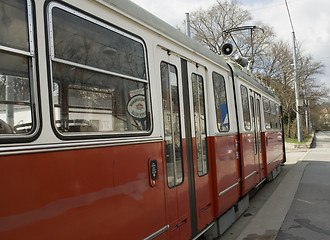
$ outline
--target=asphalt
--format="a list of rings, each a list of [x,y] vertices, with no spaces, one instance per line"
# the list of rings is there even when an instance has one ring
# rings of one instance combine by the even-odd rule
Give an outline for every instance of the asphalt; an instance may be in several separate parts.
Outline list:
[[[280,174],[274,181],[266,184],[251,198],[249,207],[243,216],[223,235],[218,239],[222,240],[317,240],[330,239],[330,132],[320,132],[315,134],[315,140],[311,149],[288,150],[287,155],[287,163],[283,166]]]

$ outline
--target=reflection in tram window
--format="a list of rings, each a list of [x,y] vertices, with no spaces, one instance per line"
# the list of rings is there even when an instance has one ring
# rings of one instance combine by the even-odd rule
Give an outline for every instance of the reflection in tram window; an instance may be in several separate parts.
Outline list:
[[[277,130],[282,128],[281,117],[280,108],[278,104],[264,97],[263,98],[264,115],[265,121],[265,128],[268,130]]]
[[[229,121],[228,110],[227,100],[225,84],[225,80],[223,76],[215,72],[212,73],[214,91],[215,105],[216,110],[217,124],[219,131],[224,132],[228,132],[230,127]]]
[[[179,185],[183,182],[183,171],[182,148],[181,133],[179,100],[177,72],[176,68],[172,65],[162,62],[160,67],[161,67],[162,96],[163,113],[164,127],[165,147],[167,178],[169,188]]]
[[[205,112],[205,106],[204,93],[203,78],[199,75],[193,73],[191,77],[192,83],[193,98],[194,118],[194,123],[196,143],[197,164],[198,176],[202,176],[208,173],[208,168],[207,145],[206,127]]]
[[[53,22],[53,30],[54,32],[52,41],[54,41],[54,57],[76,63],[103,70],[126,75],[142,79],[146,79],[146,72],[144,46],[140,41],[134,39],[119,31],[101,23],[97,23],[92,19],[84,19],[86,16],[77,16],[62,9],[57,8],[53,8],[52,12]]]
[[[270,107],[270,100],[264,97],[263,98],[263,105],[264,111],[265,127],[267,129],[271,129],[271,124]]]
[[[281,113],[280,107],[279,104],[276,104],[276,119],[277,129],[281,129],[282,128]]]
[[[272,129],[276,129],[277,127],[276,113],[276,109],[275,104],[273,101],[270,101],[270,117],[271,127]]]
[[[0,45],[6,46],[12,48],[26,51],[30,50],[29,42],[29,38],[28,31],[29,33],[28,24],[27,0],[2,0],[0,3],[0,20],[1,18],[0,25],[1,32],[0,35]]]
[[[10,1],[0,1],[0,30],[0,47],[5,48],[0,53],[0,134],[26,134],[31,133],[35,129],[34,114],[33,110],[34,102],[32,96],[33,83],[32,80],[33,57],[34,57],[32,41],[29,37],[29,32],[32,32],[32,24],[29,24],[30,13],[28,15],[27,0],[12,0]]]
[[[251,126],[250,113],[249,104],[248,91],[246,87],[242,85],[241,86],[241,94],[242,104],[243,112],[244,126],[245,130],[251,130]]]
[[[150,129],[149,113],[147,103],[148,82],[146,73],[145,56],[145,50],[142,41],[102,23],[64,7],[52,7],[51,43],[52,59],[54,118],[56,129],[62,134],[110,133],[115,134],[146,131]]]

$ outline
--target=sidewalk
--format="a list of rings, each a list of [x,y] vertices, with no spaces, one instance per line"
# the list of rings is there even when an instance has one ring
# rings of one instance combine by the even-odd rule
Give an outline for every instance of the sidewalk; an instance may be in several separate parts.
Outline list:
[[[304,171],[307,164],[302,162],[299,162],[293,166],[285,176],[281,182],[262,207],[250,222],[236,239],[239,240],[271,240],[275,239],[290,208]]]
[[[279,232],[275,240],[302,239],[309,239],[326,240],[330,239],[330,227],[329,223],[330,217],[330,162],[322,161],[315,161],[304,161],[300,163],[305,165],[304,173],[299,185],[298,189],[295,195],[291,206]]]
[[[306,164],[300,161],[311,151],[307,149],[302,149],[298,151],[294,150],[287,152],[287,161],[284,167],[282,167],[280,174],[273,181],[266,184],[262,187],[250,201],[250,205],[246,212],[239,218],[235,224],[230,227],[224,235],[216,240],[274,240],[278,233],[294,198],[294,196],[297,190],[305,168]]]

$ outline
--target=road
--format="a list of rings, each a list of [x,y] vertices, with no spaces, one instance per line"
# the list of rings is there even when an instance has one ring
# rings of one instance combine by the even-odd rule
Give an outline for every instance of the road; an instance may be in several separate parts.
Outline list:
[[[264,185],[250,200],[250,206],[243,216],[233,225],[227,231],[219,240],[291,240],[330,239],[330,136],[330,132],[318,132],[315,136],[315,140],[313,148],[309,149],[301,149],[298,151],[287,151],[287,162],[281,169],[279,176],[273,181]]]

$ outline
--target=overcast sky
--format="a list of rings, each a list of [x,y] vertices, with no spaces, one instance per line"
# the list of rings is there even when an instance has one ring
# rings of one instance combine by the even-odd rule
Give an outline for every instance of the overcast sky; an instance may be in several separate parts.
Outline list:
[[[289,7],[293,23],[297,41],[302,43],[306,54],[311,54],[314,60],[322,62],[325,66],[325,74],[319,77],[321,82],[325,83],[330,87],[330,8],[330,0],[287,0]],[[282,39],[287,41],[292,45],[292,31],[285,4],[285,0],[240,0],[241,5],[250,11],[255,20],[260,20],[273,28],[277,36]],[[185,18],[185,13],[193,11],[199,8],[207,9],[211,5],[216,4],[216,0],[131,0],[171,25],[176,26],[180,26]]]

